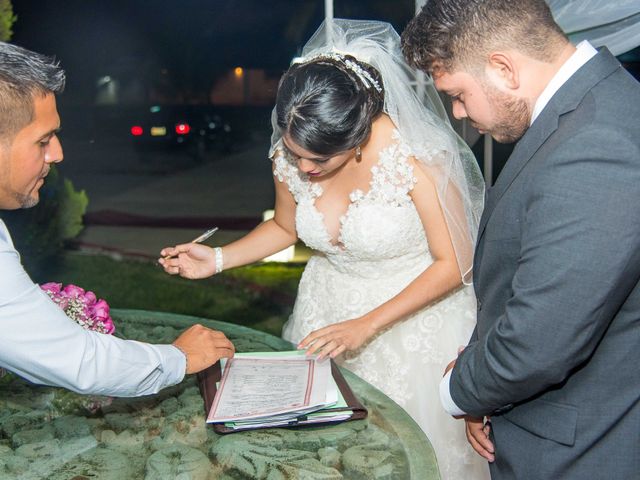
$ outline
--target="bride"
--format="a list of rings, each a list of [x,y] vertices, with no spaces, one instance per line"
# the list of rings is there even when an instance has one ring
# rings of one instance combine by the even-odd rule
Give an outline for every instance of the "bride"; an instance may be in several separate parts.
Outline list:
[[[414,418],[432,442],[443,479],[489,478],[487,465],[467,444],[463,424],[448,416],[440,406],[438,386],[448,360],[455,357],[458,347],[466,344],[475,325],[475,300],[470,286],[473,247],[483,200],[483,184],[475,158],[451,128],[432,84],[420,100],[410,85],[414,76],[401,57],[398,35],[387,22],[336,20],[321,26],[280,81],[273,117],[271,156],[275,183],[275,216],[240,239],[220,249],[193,243],[162,249],[160,262],[168,273],[190,278],[201,278],[262,259],[302,239],[314,252],[303,273],[292,315],[284,328],[283,337],[312,352],[335,360],[390,396]]]

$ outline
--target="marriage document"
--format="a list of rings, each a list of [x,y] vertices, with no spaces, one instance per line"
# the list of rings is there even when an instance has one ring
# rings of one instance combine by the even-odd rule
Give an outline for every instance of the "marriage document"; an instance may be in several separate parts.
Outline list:
[[[219,387],[207,419],[208,422],[226,422],[276,416],[287,414],[294,417],[327,406],[327,385],[331,374],[329,361],[317,361],[315,357],[289,356],[265,358],[266,357],[237,356],[226,361]]]

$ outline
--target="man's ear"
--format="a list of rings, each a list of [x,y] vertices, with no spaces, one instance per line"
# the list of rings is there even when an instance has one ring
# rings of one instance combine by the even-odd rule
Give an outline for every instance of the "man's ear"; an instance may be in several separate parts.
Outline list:
[[[497,85],[501,86],[506,90],[517,90],[520,86],[519,71],[518,66],[513,57],[507,53],[501,52],[494,52],[489,55],[486,67],[486,75]]]

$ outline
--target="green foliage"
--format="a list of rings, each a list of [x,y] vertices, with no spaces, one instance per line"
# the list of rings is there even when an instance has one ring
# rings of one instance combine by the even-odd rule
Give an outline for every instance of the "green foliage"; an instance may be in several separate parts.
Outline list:
[[[60,235],[63,241],[73,239],[80,233],[83,228],[82,218],[88,206],[88,198],[84,190],[80,191],[76,191],[71,180],[63,177],[62,191],[60,199],[60,207],[58,211],[58,223],[60,231]]]
[[[17,18],[13,13],[13,9],[12,4],[10,0],[0,0],[0,41],[4,41],[6,42],[10,40],[13,34],[12,27]]]
[[[2,218],[9,228],[17,250],[21,253],[21,258],[26,270],[33,275],[40,271],[48,264],[55,263],[61,254],[66,243],[77,236],[83,228],[82,219],[88,204],[88,197],[84,191],[76,191],[71,181],[60,176],[53,166],[48,176],[46,184],[40,189],[40,202],[36,207],[2,212]]]
[[[225,275],[232,278],[269,288],[275,289],[284,294],[293,297],[295,296],[302,272],[304,268],[304,264],[269,262],[267,263],[259,263],[242,268],[238,268],[226,271]]]

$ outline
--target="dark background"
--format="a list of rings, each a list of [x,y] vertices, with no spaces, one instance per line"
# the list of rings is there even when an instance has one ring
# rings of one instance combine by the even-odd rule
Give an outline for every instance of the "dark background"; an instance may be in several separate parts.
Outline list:
[[[96,78],[106,75],[133,75],[166,89],[196,96],[198,92],[206,91],[217,76],[237,66],[283,71],[324,18],[324,2],[320,0],[128,0],[112,0],[104,2],[88,0],[61,0],[57,1],[13,0],[14,11],[18,18],[14,26],[13,42],[26,48],[57,57],[68,72],[68,88],[62,102],[87,105],[93,103]],[[338,17],[385,20],[391,22],[399,32],[414,15],[414,0],[337,0],[334,13]]]
[[[144,86],[143,92],[153,91],[170,103],[208,103],[208,93],[216,80],[237,66],[249,69],[262,69],[277,79],[324,19],[324,2],[319,0],[112,0],[105,2],[93,0],[13,0],[16,20],[12,42],[27,48],[57,57],[67,72],[67,88],[59,103],[65,126],[64,136],[94,137],[113,131],[117,137],[127,134],[119,128],[129,128],[129,105],[124,103],[108,108],[95,108],[97,78],[108,75]],[[400,33],[414,14],[414,0],[335,0],[335,17],[386,20]],[[222,108],[224,115],[232,121],[238,137],[245,137],[251,128],[269,130],[268,109]],[[640,79],[640,47],[619,58],[630,72]],[[512,148],[494,143],[495,179]],[[126,98],[144,106],[149,99],[134,88]],[[481,140],[473,148],[479,163],[483,165],[483,148]]]

